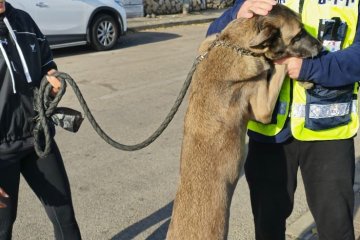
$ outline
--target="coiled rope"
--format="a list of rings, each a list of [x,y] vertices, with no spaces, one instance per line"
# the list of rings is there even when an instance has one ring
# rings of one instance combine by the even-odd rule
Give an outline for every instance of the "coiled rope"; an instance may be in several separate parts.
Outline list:
[[[49,98],[52,87],[45,77],[42,80],[35,98],[35,108],[39,115],[35,118],[34,137],[34,145],[36,153],[40,157],[44,157],[51,152],[51,145],[53,140],[51,134],[49,124],[52,124],[50,118],[54,112],[57,106],[65,92],[67,83],[71,86],[84,112],[85,117],[88,119],[92,127],[103,140],[115,148],[126,151],[136,151],[144,148],[156,140],[167,127],[178,110],[185,96],[192,79],[193,73],[194,73],[199,62],[204,59],[206,54],[197,57],[194,62],[192,67],[188,74],[186,79],[172,108],[156,131],[145,140],[137,144],[131,145],[126,145],[113,140],[109,135],[104,132],[96,121],[88,107],[77,85],[70,75],[62,72],[58,72],[53,75],[61,81],[61,87],[54,99]],[[43,134],[45,142],[42,144],[40,141],[41,134]]]

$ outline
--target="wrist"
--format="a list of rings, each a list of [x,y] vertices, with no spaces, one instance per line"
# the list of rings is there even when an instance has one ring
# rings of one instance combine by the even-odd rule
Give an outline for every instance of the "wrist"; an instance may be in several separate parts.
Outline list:
[[[309,59],[303,59],[302,61],[302,65],[301,65],[299,73],[298,80],[303,81],[310,80],[308,74],[307,75],[309,63]]]

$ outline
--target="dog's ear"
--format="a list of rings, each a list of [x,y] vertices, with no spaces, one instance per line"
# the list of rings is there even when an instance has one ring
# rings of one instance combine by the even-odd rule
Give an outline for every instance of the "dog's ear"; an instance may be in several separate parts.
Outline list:
[[[279,30],[273,26],[269,24],[267,26],[263,27],[253,39],[249,42],[249,46],[252,48],[261,49],[265,49],[270,45],[270,41],[279,33]]]

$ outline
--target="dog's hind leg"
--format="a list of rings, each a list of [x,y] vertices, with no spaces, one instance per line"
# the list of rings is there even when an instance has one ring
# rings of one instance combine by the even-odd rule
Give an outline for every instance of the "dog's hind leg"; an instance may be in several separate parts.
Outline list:
[[[167,240],[204,240],[223,240],[227,239],[229,214],[232,195],[235,186],[232,186],[230,195],[224,181],[218,180],[205,185],[193,184],[190,187],[188,184],[180,186],[174,203],[174,207],[169,231],[167,236]],[[210,184],[214,184],[211,187]]]
[[[210,190],[208,186],[203,186],[203,189],[193,189],[189,186],[181,186],[178,191],[176,198],[174,202],[174,207],[171,222],[166,240],[204,240],[202,239],[211,240],[225,240],[228,232],[228,224],[227,220],[229,215],[228,211],[230,208],[218,203],[228,202],[228,199],[218,199],[229,195],[226,193],[221,191],[212,191],[216,189],[219,190],[220,186],[211,186]],[[195,191],[195,195],[194,192],[190,193],[190,191]],[[192,195],[192,199],[188,197]]]
[[[245,134],[241,137],[239,131],[229,130],[226,134],[222,135],[210,134],[214,137],[204,138],[195,145],[193,140],[195,137],[186,138],[183,146],[181,168],[181,177],[179,186],[174,203],[174,207],[169,231],[166,240],[223,240],[227,239],[229,223],[230,208],[232,196],[240,175],[240,171],[243,164],[244,156],[240,153],[244,153],[244,148]]]

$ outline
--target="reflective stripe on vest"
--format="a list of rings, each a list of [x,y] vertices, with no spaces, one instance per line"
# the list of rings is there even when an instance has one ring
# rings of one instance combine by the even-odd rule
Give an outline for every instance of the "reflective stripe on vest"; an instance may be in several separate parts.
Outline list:
[[[291,108],[291,119],[290,123],[293,136],[298,139],[303,141],[320,140],[343,139],[350,138],[356,134],[359,126],[359,118],[357,113],[358,107],[358,100],[351,100],[346,102],[311,104],[306,105],[306,90],[296,81],[286,79],[280,93],[280,102],[290,103],[290,81],[293,81],[293,100]],[[316,37],[318,31],[319,19],[330,19],[333,17],[340,17],[342,21],[346,22],[348,26],[347,34],[343,43],[343,48],[348,47],[353,41],[355,36],[358,17],[358,10],[359,0],[340,1],[320,0],[304,0],[302,19],[306,30],[311,34]],[[251,130],[267,136],[273,136],[279,133],[283,127],[289,110],[287,105],[285,114],[277,112],[277,123],[265,125],[254,121],[249,121],[248,128]],[[305,123],[306,116],[308,120],[316,120],[320,123],[328,118],[341,118],[349,114],[349,120],[344,122],[341,126],[336,126],[322,130],[311,130]],[[297,12],[299,8],[299,0],[278,0],[283,4]],[[354,84],[353,94],[357,96],[358,90],[358,85]]]
[[[310,107],[309,118],[316,119],[345,116],[347,114],[351,111],[353,113],[357,113],[357,100],[353,100],[352,103],[343,103],[323,104],[318,104],[310,105]],[[305,117],[305,104],[292,104],[292,111],[291,115],[292,117],[301,118]]]

